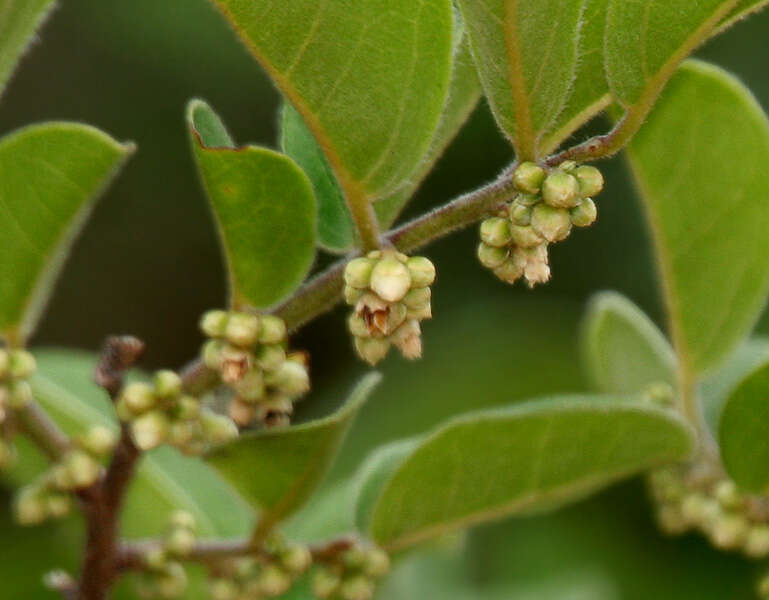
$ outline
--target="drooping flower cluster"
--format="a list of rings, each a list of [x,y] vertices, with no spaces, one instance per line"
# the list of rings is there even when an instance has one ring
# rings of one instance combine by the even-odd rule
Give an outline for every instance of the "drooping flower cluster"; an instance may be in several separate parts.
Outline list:
[[[51,518],[60,518],[68,514],[72,506],[71,493],[88,487],[94,484],[103,472],[102,461],[111,454],[117,441],[117,436],[110,428],[100,425],[94,425],[83,434],[73,440],[74,446],[56,463],[30,484],[19,490],[14,504],[16,521],[23,525],[35,525]]]
[[[604,183],[603,177],[599,170],[591,166],[578,166],[573,162],[565,162],[553,169],[548,170],[536,164],[527,162],[520,165],[514,173],[513,180],[519,195],[496,216],[483,221],[480,228],[481,242],[478,248],[478,258],[482,264],[493,271],[498,278],[511,284],[523,277],[531,287],[550,280],[548,245],[567,239],[573,226],[584,227],[591,225],[597,219],[597,210],[592,198],[602,191]]]
[[[9,410],[21,408],[27,404],[32,398],[32,393],[28,378],[36,371],[36,361],[30,353],[24,350],[7,350],[0,347],[0,431],[5,429]],[[0,470],[13,462],[15,455],[15,450],[12,442],[0,436]]]
[[[220,443],[236,437],[238,433],[236,425],[227,417],[216,413],[202,406],[199,398],[183,393],[181,378],[174,371],[163,370],[156,373],[152,383],[137,382],[126,385],[118,397],[116,408],[119,418],[129,425],[133,440],[137,447],[146,451],[165,443],[174,446],[186,454],[199,454],[212,444]]]
[[[234,390],[235,396],[230,405],[230,415],[235,422],[243,427],[257,420],[269,426],[288,424],[294,402],[310,390],[310,381],[307,355],[302,352],[286,353],[287,333],[285,323],[276,316],[214,310],[205,314],[201,322],[202,331],[212,339],[204,345],[202,354],[204,363],[219,374],[221,380]]]
[[[318,568],[313,578],[312,585],[313,592],[318,598],[338,600],[369,600],[373,597],[375,590],[375,581],[388,573],[390,566],[390,561],[386,552],[374,547],[367,547],[357,546],[344,553],[341,560]]]
[[[393,250],[370,252],[366,257],[356,258],[347,264],[344,274],[345,284],[344,295],[346,302],[354,308],[348,322],[357,352],[364,360],[373,365],[384,358],[392,345],[396,346],[407,359],[420,358],[422,350],[420,321],[432,317],[430,287],[435,279],[435,266],[425,257],[409,257]]]

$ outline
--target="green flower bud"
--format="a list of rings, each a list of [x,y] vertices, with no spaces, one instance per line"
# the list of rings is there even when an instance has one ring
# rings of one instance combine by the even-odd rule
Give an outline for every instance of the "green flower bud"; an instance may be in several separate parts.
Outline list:
[[[63,494],[52,493],[45,499],[46,505],[46,510],[48,515],[53,518],[62,518],[69,514],[72,508],[72,501],[70,496]]]
[[[48,473],[48,477],[51,487],[60,490],[73,490],[76,486],[69,471],[63,463],[59,463],[52,466]]]
[[[532,219],[532,228],[549,242],[555,242],[560,241],[568,237],[572,226],[569,212],[561,208],[555,208],[546,204],[540,204],[533,208]]]
[[[229,316],[227,312],[222,310],[214,310],[204,313],[200,322],[200,328],[205,335],[212,338],[223,337]]]
[[[23,526],[28,526],[40,524],[46,520],[48,516],[47,503],[41,492],[40,488],[34,484],[21,489],[16,496],[14,503],[14,517],[17,523]]]
[[[736,484],[730,480],[726,479],[717,483],[714,490],[714,496],[721,506],[726,509],[738,509],[742,507],[743,501],[743,497],[737,488]]]
[[[480,236],[483,242],[491,246],[500,248],[507,247],[510,243],[512,239],[511,229],[511,225],[509,220],[499,217],[493,217],[483,221],[480,228]]]
[[[168,563],[168,556],[166,550],[163,548],[153,548],[147,551],[143,557],[143,564],[149,569],[153,571],[163,571]]]
[[[344,567],[349,571],[355,571],[363,569],[367,558],[367,553],[365,549],[360,546],[354,546],[343,553],[341,557]]]
[[[200,412],[201,404],[199,399],[190,395],[183,395],[178,399],[177,415],[179,419],[186,420],[196,419]]]
[[[541,167],[531,162],[523,162],[516,170],[513,176],[513,183],[518,190],[525,193],[534,194],[538,194],[542,185],[545,180],[546,174],[545,170]]]
[[[8,395],[7,401],[10,408],[18,410],[28,405],[33,399],[33,393],[30,383],[24,380],[16,380],[10,382],[7,387]]]
[[[182,382],[180,377],[174,372],[170,370],[161,370],[156,373],[154,377],[155,393],[156,396],[162,398],[174,398],[180,395],[182,391]]]
[[[256,363],[263,369],[266,371],[271,371],[278,368],[286,359],[286,354],[284,348],[280,345],[274,344],[272,345],[264,345],[260,346],[255,356]]]
[[[159,597],[163,599],[170,600],[180,597],[185,591],[187,587],[187,575],[182,565],[177,562],[168,562],[160,575],[156,575],[156,589]]]
[[[237,425],[229,418],[224,415],[220,415],[204,409],[200,414],[200,424],[204,435],[206,439],[213,443],[223,443],[231,440],[237,438],[239,433]]]
[[[689,529],[689,524],[687,520],[683,515],[679,506],[671,504],[664,504],[658,510],[656,516],[658,525],[665,534],[673,536],[685,533]]]
[[[350,305],[354,305],[364,294],[365,290],[360,289],[347,285],[345,285],[343,294],[346,304]]]
[[[578,165],[574,160],[568,160],[561,163],[558,167],[559,169],[564,171],[568,173],[573,173],[576,169]]]
[[[268,597],[274,597],[279,596],[287,592],[291,587],[292,582],[290,577],[278,566],[274,564],[270,564],[265,566],[259,576],[258,587],[261,593]]]
[[[71,450],[63,459],[62,463],[68,473],[74,489],[78,489],[87,487],[93,484],[97,479],[101,470],[101,465],[92,457],[86,452],[79,450]]]
[[[410,274],[413,287],[418,288],[428,287],[434,283],[436,276],[436,270],[434,265],[430,260],[425,257],[416,256],[407,259],[406,265]]]
[[[285,361],[274,371],[266,375],[265,380],[268,385],[279,390],[283,393],[295,396],[307,393],[310,389],[310,379],[306,368],[302,365],[298,363],[290,361]]]
[[[381,338],[371,338],[355,337],[354,342],[355,348],[359,356],[365,361],[373,366],[380,362],[388,353],[390,346],[389,340]]]
[[[10,366],[10,356],[8,352],[0,347],[0,380],[4,379],[8,375]]]
[[[126,385],[121,395],[121,399],[124,403],[126,408],[134,415],[140,415],[154,408],[157,402],[153,388],[148,384],[140,382],[137,382]]]
[[[12,378],[22,379],[30,377],[35,371],[37,367],[36,360],[32,354],[24,350],[15,350],[10,353],[8,369],[9,373]]]
[[[684,518],[690,523],[702,526],[710,527],[712,523],[720,514],[720,510],[717,502],[711,500],[698,492],[694,492],[687,496],[683,501],[681,507]]]
[[[578,205],[570,210],[570,218],[573,225],[579,227],[586,227],[591,225],[597,220],[597,208],[594,202],[591,198],[583,198]]]
[[[496,268],[503,264],[507,259],[509,255],[509,250],[506,248],[496,248],[481,242],[478,247],[477,254],[479,261],[486,267],[492,269]]]
[[[514,202],[511,207],[510,212],[510,219],[513,225],[524,227],[530,225],[533,210],[532,206],[528,206]]]
[[[421,288],[414,288],[404,297],[403,304],[410,308],[418,308],[431,301],[431,288],[427,287],[423,287]]]
[[[242,379],[234,384],[234,388],[240,397],[245,400],[254,402],[259,400],[265,396],[265,383],[263,371],[257,367],[248,371]]]
[[[131,431],[133,440],[137,447],[144,451],[150,450],[162,444],[168,434],[170,424],[166,415],[158,411],[151,411],[135,419],[131,424]]]
[[[371,278],[370,287],[379,297],[388,302],[399,302],[406,294],[409,290],[412,284],[411,276],[408,268],[402,263],[395,258],[389,257],[385,257],[376,264],[372,271]]]
[[[366,254],[367,258],[377,261],[381,259],[384,253],[380,250],[374,250]]]
[[[369,578],[363,575],[357,575],[349,578],[343,581],[339,589],[339,596],[344,600],[370,600],[373,596],[375,589],[373,584]]]
[[[210,369],[218,372],[221,368],[223,350],[226,344],[219,340],[211,340],[204,344],[201,351],[201,357],[204,364]]]
[[[352,335],[358,337],[370,337],[371,334],[364,318],[356,312],[352,312],[348,318],[348,328]]]
[[[747,555],[752,558],[763,558],[769,556],[769,525],[762,524],[751,527],[748,533],[745,541],[744,550]]]
[[[493,270],[494,274],[501,280],[511,285],[523,276],[524,270],[522,266],[517,262],[511,259],[509,259],[501,265]]]
[[[362,257],[351,260],[346,266],[344,272],[344,279],[347,286],[358,289],[365,289],[369,287],[372,273],[377,261],[369,258]]]
[[[280,559],[281,563],[286,570],[295,575],[299,575],[305,572],[312,564],[313,560],[311,552],[306,546],[299,544],[293,544],[280,554]]]
[[[387,553],[382,550],[374,547],[367,552],[363,566],[363,571],[367,576],[377,578],[384,576],[389,572],[390,566],[390,559]]]
[[[604,187],[604,179],[600,170],[592,166],[581,166],[575,170],[574,174],[578,181],[580,189],[580,194],[584,197],[593,197],[601,193]]]
[[[716,519],[711,532],[711,539],[714,545],[721,550],[734,549],[742,545],[745,541],[747,537],[749,529],[749,524],[747,520],[743,515],[736,514],[727,514]]]
[[[260,319],[255,315],[244,313],[233,313],[228,319],[225,331],[225,338],[233,345],[243,348],[249,348],[255,345],[259,341],[260,327]]]
[[[280,318],[273,315],[262,315],[259,336],[259,340],[264,344],[278,344],[286,340],[287,332],[285,322]]]
[[[79,440],[81,447],[88,452],[96,456],[101,457],[105,456],[112,452],[117,442],[117,435],[108,427],[101,425],[92,425]]]
[[[223,578],[219,578],[211,581],[209,589],[212,600],[238,600],[240,592],[238,585],[232,580]]]
[[[315,596],[322,599],[326,599],[331,597],[336,594],[342,584],[340,576],[324,568],[317,570],[312,580],[312,591]]]
[[[536,194],[520,194],[515,198],[514,203],[516,205],[532,207],[541,202],[541,197],[538,193]]]
[[[513,225],[511,229],[513,240],[516,246],[523,248],[532,248],[541,245],[545,240],[532,226],[522,227]]]
[[[185,557],[189,555],[194,548],[197,540],[193,531],[187,528],[176,528],[170,533],[165,542],[167,550],[171,555],[179,557]]]
[[[572,175],[560,169],[555,169],[546,179],[542,188],[542,194],[544,202],[548,205],[554,208],[571,208],[577,205],[579,198],[579,184],[576,178]]]

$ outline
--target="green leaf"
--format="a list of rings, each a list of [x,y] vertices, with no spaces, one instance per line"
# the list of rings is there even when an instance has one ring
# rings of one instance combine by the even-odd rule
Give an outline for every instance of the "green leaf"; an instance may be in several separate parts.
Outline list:
[[[22,341],[32,332],[48,298],[70,246],[88,215],[96,199],[133,151],[133,145],[122,145],[100,131],[84,125],[64,123],[49,123],[21,129],[0,140],[0,238],[3,248],[0,258],[0,333]]]
[[[584,496],[612,482],[662,463],[685,458],[693,448],[692,436],[686,425],[671,413],[645,404],[619,402],[617,398],[565,397],[457,418],[427,438],[398,469],[383,491],[375,508],[372,521],[372,534],[375,541],[392,550],[399,550],[452,530]]]
[[[680,63],[714,32],[714,30],[736,4],[737,0],[667,0],[663,2],[629,2],[625,0],[609,0],[605,46],[605,61],[606,73],[614,98],[622,105],[626,107],[636,104],[649,106]]]
[[[719,423],[718,434],[723,462],[728,473],[739,486],[749,491],[760,493],[766,492],[769,487],[769,362],[766,362],[743,379],[729,397],[723,409]]]
[[[0,0],[0,94],[2,94],[21,56],[26,49],[33,35],[44,20],[54,4],[54,0]]]
[[[579,59],[575,79],[566,105],[550,128],[550,132],[542,143],[542,153],[546,154],[554,150],[566,139],[580,127],[608,107],[611,99],[604,69],[604,44],[607,8],[609,0],[586,0],[580,36],[578,53]]]
[[[741,83],[721,70],[692,60],[682,67],[628,151],[652,229],[665,298],[672,324],[672,336],[676,352],[688,372],[701,373],[717,365],[747,336],[763,307],[769,288],[769,203],[766,199],[769,188],[769,172],[762,167],[769,162],[769,123],[757,102]]]
[[[137,476],[131,486],[122,519],[123,530],[129,538],[161,535],[166,528],[168,517],[173,510],[180,508],[190,511],[196,518],[202,537],[242,536],[249,531],[254,521],[254,515],[242,499],[236,496],[225,482],[200,459],[185,457],[169,447],[161,447],[142,457]],[[81,433],[94,424],[102,424],[118,430],[113,410],[104,392],[92,383],[92,374],[98,357],[81,352],[54,350],[35,351],[39,369],[32,381],[35,398],[56,422],[70,435]]]
[[[737,4],[720,23],[716,33],[720,33],[731,26],[766,7],[769,2],[766,0],[740,0]]]
[[[618,293],[604,292],[595,296],[590,303],[582,325],[582,345],[583,361],[596,390],[606,393],[638,393],[650,384],[660,382],[676,386],[676,359],[670,344],[652,321],[633,303]]]
[[[302,506],[316,490],[336,457],[338,450],[358,411],[380,380],[380,375],[373,373],[366,377],[356,386],[346,404],[333,415],[320,420],[284,429],[262,431],[240,436],[237,440],[217,448],[208,455],[207,460],[244,498],[261,511],[260,526],[267,528],[285,518]]]
[[[349,202],[380,198],[394,191],[410,176],[429,146],[445,102],[450,77],[452,40],[452,10],[450,0],[362,0],[354,2],[329,2],[325,0],[295,0],[277,3],[267,0],[213,0],[286,97],[303,117],[332,167]]]
[[[248,305],[259,308],[269,307],[292,293],[306,277],[315,256],[316,234],[316,204],[311,184],[304,172],[288,157],[268,149],[251,146],[235,149],[231,138],[218,116],[203,101],[193,100],[189,105],[187,118],[194,153],[204,185],[215,214],[226,257],[233,305],[237,306]]]
[[[538,144],[541,136],[553,123],[566,104],[578,65],[578,41],[584,0],[538,0],[534,2],[519,0],[458,0],[463,13],[482,84],[499,126],[512,142],[520,159],[529,160],[539,156]]]

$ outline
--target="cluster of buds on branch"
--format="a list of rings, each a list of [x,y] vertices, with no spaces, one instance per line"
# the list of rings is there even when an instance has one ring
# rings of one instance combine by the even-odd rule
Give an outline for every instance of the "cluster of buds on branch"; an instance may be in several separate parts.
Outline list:
[[[8,350],[0,348],[0,433],[9,430],[8,416],[10,411],[24,407],[32,398],[32,393],[28,378],[34,374],[36,368],[36,361],[30,353],[24,350]],[[3,436],[0,440],[0,469],[9,466],[15,458],[15,451],[11,441]]]
[[[354,259],[347,264],[344,274],[345,284],[344,294],[346,302],[355,308],[348,321],[358,355],[373,366],[384,358],[392,345],[396,346],[407,359],[415,359],[421,356],[422,350],[420,321],[432,317],[430,285],[435,281],[435,266],[425,257],[410,257],[390,249],[370,252],[366,257]]]
[[[523,277],[531,287],[539,283],[546,283],[550,278],[548,245],[567,239],[573,226],[584,227],[591,225],[597,219],[597,210],[592,198],[603,190],[604,180],[599,170],[591,166],[580,166],[570,161],[549,170],[530,162],[521,164],[514,173],[513,179],[518,195],[512,203],[502,209],[498,215],[484,221],[480,226],[481,242],[478,248],[478,258],[482,264],[493,271],[498,278],[511,284]]]
[[[369,600],[373,597],[375,589],[375,581],[387,574],[390,568],[389,556],[383,551],[374,547],[364,547],[359,545],[352,548],[343,553],[338,561],[318,568],[314,576],[312,584],[313,592],[318,598],[333,600]]]
[[[140,594],[144,597],[168,600],[181,597],[187,588],[188,580],[186,572],[181,562],[193,549],[197,541],[196,532],[197,528],[194,516],[186,511],[178,510],[171,515],[167,534],[161,547],[154,548],[148,552],[144,558],[145,571],[138,582]]]
[[[227,417],[216,413],[202,406],[198,398],[183,393],[181,378],[172,371],[162,370],[155,374],[152,384],[141,382],[132,383],[125,386],[117,399],[116,408],[119,418],[129,425],[133,441],[139,449],[146,451],[165,443],[172,445],[187,454],[200,454],[211,445],[224,442],[237,436],[238,430],[234,423]]]
[[[214,310],[204,314],[201,323],[201,329],[211,340],[206,343],[202,352],[204,364],[219,374],[221,380],[233,390],[234,398],[230,405],[230,416],[241,427],[257,421],[269,426],[287,425],[293,410],[293,403],[310,390],[310,383],[307,354],[301,352],[287,353],[287,333],[285,323],[276,316]]]

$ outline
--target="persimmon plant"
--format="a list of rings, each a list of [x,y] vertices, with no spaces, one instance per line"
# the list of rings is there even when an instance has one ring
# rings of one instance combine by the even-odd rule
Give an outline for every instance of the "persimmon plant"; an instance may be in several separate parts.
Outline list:
[[[18,487],[14,511],[17,522],[30,527],[79,511],[85,528],[80,572],[50,571],[44,581],[65,598],[98,600],[112,595],[233,600],[276,597],[369,600],[380,581],[389,586],[391,562],[408,565],[415,547],[441,551],[435,541],[500,517],[554,510],[638,474],[646,475],[660,528],[671,535],[697,530],[717,547],[759,560],[769,557],[769,347],[764,339],[748,339],[769,293],[769,122],[750,92],[728,72],[687,57],[702,44],[766,3],[752,0],[211,0],[283,96],[278,149],[237,144],[210,104],[193,98],[185,111],[190,146],[221,242],[229,288],[229,305],[212,307],[199,320],[206,341],[182,370],[138,371],[144,343],[131,336],[110,337],[99,357],[27,347],[69,248],[95,200],[136,149],[84,124],[50,123],[30,126],[0,139],[0,461],[7,481]],[[350,306],[347,335],[362,361],[376,365],[393,348],[415,362],[423,353],[422,328],[433,315],[431,288],[442,266],[414,252],[463,227],[479,225],[478,260],[506,283],[546,284],[550,279],[549,246],[596,221],[605,180],[597,162],[624,151],[646,211],[669,325],[668,337],[630,301],[614,293],[599,293],[588,309],[582,331],[583,363],[594,393],[531,400],[495,410],[463,414],[426,433],[376,450],[356,475],[332,488],[322,485],[343,440],[381,376],[366,374],[339,410],[322,419],[291,425],[295,402],[312,402],[311,358],[289,341],[292,333],[341,302]],[[516,157],[496,180],[397,226],[399,215],[483,96]],[[5,86],[15,64],[52,5],[52,0],[0,0],[0,86]],[[604,113],[611,125],[606,133],[585,139],[581,127]],[[769,599],[769,577],[758,577],[757,595]],[[325,253],[324,268],[314,268],[318,251]],[[164,509],[146,510],[149,497]]]

